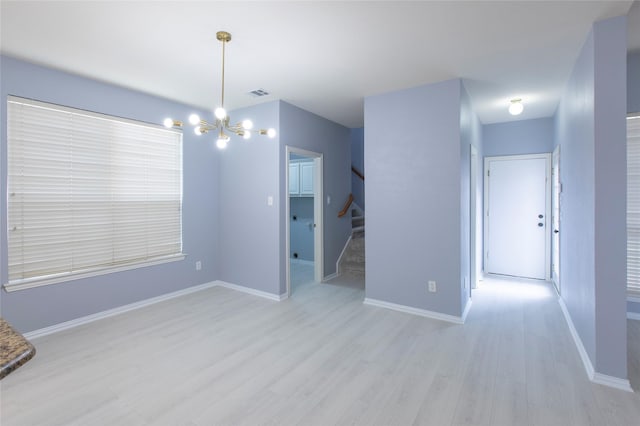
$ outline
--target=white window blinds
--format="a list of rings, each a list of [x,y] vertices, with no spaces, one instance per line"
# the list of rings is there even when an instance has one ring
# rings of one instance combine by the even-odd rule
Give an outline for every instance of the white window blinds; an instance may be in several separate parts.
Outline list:
[[[627,285],[628,293],[636,296],[640,296],[640,115],[627,117]]]
[[[58,282],[81,275],[90,275],[182,257],[182,134],[176,131],[113,117],[9,96],[7,110],[8,156],[8,279],[7,290],[29,286],[31,282]]]

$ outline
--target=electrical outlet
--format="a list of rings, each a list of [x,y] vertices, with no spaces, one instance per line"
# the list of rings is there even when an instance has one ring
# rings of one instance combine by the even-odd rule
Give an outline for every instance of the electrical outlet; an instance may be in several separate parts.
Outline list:
[[[202,265],[201,261],[196,261],[195,264],[196,270],[198,271],[202,269]]]
[[[428,291],[431,292],[436,292],[437,290],[436,282],[434,281],[428,281]]]

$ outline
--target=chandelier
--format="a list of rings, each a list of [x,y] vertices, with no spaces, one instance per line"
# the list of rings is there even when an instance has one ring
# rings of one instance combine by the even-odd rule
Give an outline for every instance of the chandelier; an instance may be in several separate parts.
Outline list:
[[[245,139],[249,139],[253,131],[253,124],[251,120],[247,119],[235,124],[230,124],[231,120],[224,107],[225,85],[225,47],[227,43],[231,41],[231,34],[225,31],[218,31],[215,36],[222,44],[222,66],[221,99],[220,106],[214,110],[215,122],[211,123],[201,119],[196,113],[189,116],[189,123],[195,127],[194,131],[196,135],[201,135],[213,131],[218,131],[216,145],[220,149],[226,148],[230,138],[224,131],[235,134]],[[176,127],[182,127],[182,122],[171,118],[165,118],[164,123],[165,127],[169,128]],[[275,128],[268,129],[260,129],[256,131],[259,135],[265,135],[272,139],[276,134]]]

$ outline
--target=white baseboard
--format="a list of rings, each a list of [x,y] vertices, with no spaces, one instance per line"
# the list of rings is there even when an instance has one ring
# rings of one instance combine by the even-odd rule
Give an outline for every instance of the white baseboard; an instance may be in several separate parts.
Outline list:
[[[308,265],[314,265],[314,261],[312,260],[307,260],[296,258],[290,258],[290,262],[291,264]]]
[[[243,286],[222,281],[218,280],[213,283],[219,286],[231,289],[249,294],[256,296],[262,297],[270,300],[279,301],[285,300],[289,296],[285,293],[281,294],[275,294],[266,292]]]
[[[339,264],[352,238],[352,235],[349,235],[349,236],[345,243],[343,248],[336,262],[336,276],[339,276],[340,274]]]
[[[585,368],[588,378],[593,381],[595,373],[594,368],[588,355],[580,337],[574,325],[566,305],[564,301],[561,297],[558,297],[558,301],[569,329],[572,337],[579,353],[581,359]]]
[[[636,320],[640,320],[640,313],[631,312],[627,312],[627,319]]]
[[[148,306],[164,301],[196,292],[211,288],[216,286],[216,282],[210,282],[169,293],[129,304],[78,318],[29,332],[25,333],[24,337],[29,340],[45,336],[99,320],[121,314],[130,311]]]
[[[596,372],[591,380],[595,383],[606,386],[633,393],[634,392],[630,384],[629,380],[617,378],[617,377],[607,375]]]
[[[464,318],[460,317],[412,307],[409,306],[396,304],[375,299],[365,298],[363,303],[367,305],[375,306],[411,314],[439,320],[457,324],[464,324]]]
[[[338,272],[331,274],[324,277],[322,281],[325,282],[333,279],[338,277]]]
[[[588,355],[580,337],[574,325],[564,300],[560,297],[557,298],[573,339],[583,363],[589,380],[595,383],[607,386],[629,392],[633,392],[633,391],[628,380],[595,372],[595,370]]]

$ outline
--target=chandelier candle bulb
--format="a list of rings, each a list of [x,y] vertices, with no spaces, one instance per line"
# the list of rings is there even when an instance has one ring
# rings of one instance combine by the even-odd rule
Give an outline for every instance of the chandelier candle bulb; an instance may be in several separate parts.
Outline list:
[[[194,113],[189,116],[189,123],[194,126],[200,124],[200,117],[196,114]]]
[[[175,120],[171,118],[165,118],[163,121],[163,125],[167,128],[182,127],[183,123],[181,121]]]

